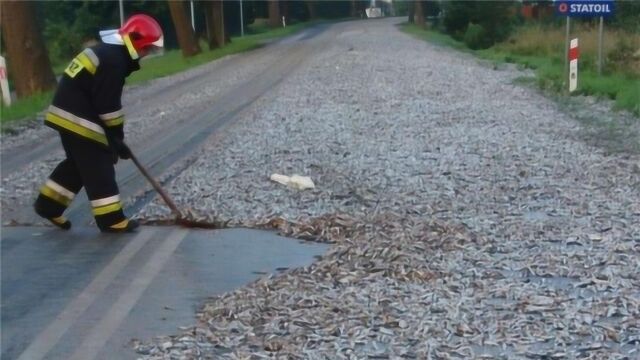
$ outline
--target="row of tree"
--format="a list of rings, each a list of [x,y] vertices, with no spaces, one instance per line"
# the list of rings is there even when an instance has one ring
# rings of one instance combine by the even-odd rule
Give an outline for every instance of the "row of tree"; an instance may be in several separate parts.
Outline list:
[[[408,16],[408,21],[422,27],[426,27],[426,18],[432,18],[434,26],[456,39],[464,42],[472,49],[487,48],[498,42],[505,40],[515,26],[525,21],[519,13],[519,6],[534,6],[548,14],[547,19],[539,19],[544,22],[561,24],[565,21],[563,17],[553,15],[555,3],[551,0],[450,0],[418,0],[407,2],[403,5]],[[609,26],[618,27],[630,32],[640,33],[640,1],[615,0],[615,16],[606,20]]]
[[[65,63],[91,41],[95,41],[99,30],[115,28],[119,25],[119,3],[115,1],[14,1],[2,0],[0,6],[3,45],[0,51],[6,56],[13,87],[19,97],[50,90],[56,86],[52,65]],[[126,13],[147,13],[159,21],[165,33],[165,44],[170,48],[179,47],[186,58],[204,51],[199,44],[202,38],[210,49],[220,48],[232,40],[230,36],[240,34],[241,24],[246,28],[257,18],[267,18],[271,27],[282,27],[282,16],[288,23],[319,18],[356,17],[369,5],[369,0],[327,1],[312,0],[300,1],[280,1],[276,0],[250,1],[229,0],[225,1],[197,0],[193,2],[195,9],[195,26],[194,30],[188,1],[126,0],[124,4]],[[244,16],[240,20],[240,5]]]

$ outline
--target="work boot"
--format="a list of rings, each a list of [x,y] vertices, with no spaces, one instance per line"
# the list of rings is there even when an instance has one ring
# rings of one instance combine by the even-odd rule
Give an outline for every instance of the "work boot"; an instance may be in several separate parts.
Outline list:
[[[112,225],[108,227],[100,228],[100,231],[107,233],[130,233],[135,232],[135,229],[139,227],[139,223],[135,220],[125,219],[119,223]]]
[[[59,216],[55,217],[47,216],[46,212],[36,203],[35,205],[34,203],[34,209],[36,213],[36,214],[52,223],[54,225],[64,230],[69,230],[71,227],[72,223],[63,216]]]

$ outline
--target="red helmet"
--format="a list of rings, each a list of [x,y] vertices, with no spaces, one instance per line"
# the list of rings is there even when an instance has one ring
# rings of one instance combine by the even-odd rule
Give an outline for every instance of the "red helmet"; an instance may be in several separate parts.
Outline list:
[[[130,17],[122,26],[118,31],[133,58],[145,56],[155,48],[163,48],[163,33],[161,28],[157,21],[148,15],[138,14]]]

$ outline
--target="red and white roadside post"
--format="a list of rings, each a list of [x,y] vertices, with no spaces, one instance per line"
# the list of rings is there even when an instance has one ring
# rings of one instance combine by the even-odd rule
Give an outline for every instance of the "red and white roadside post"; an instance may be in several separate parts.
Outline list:
[[[11,105],[11,98],[8,81],[7,71],[5,59],[4,57],[0,56],[0,87],[2,94],[2,98],[5,105],[7,106]]]
[[[579,54],[578,39],[576,38],[571,40],[569,49],[568,53],[569,67],[569,92],[572,92],[576,90],[578,81],[578,62]]]
[[[578,75],[577,64],[579,55],[578,48],[578,40],[576,39],[569,41],[570,37],[570,17],[584,17],[589,18],[596,17],[600,18],[598,50],[598,74],[601,75],[603,63],[602,54],[604,17],[609,17],[614,16],[616,1],[612,0],[553,0],[555,4],[556,15],[566,17],[566,33],[564,50],[565,54],[564,70],[563,77],[569,76],[569,92],[575,91],[577,84],[577,79]],[[571,63],[571,67],[569,70],[569,63]],[[569,54],[570,50],[572,54]],[[563,82],[563,88],[565,83]]]

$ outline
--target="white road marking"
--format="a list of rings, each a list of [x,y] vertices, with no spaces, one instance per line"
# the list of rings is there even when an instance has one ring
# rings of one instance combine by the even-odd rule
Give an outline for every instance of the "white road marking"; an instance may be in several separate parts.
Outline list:
[[[55,346],[70,327],[87,309],[113,280],[118,274],[129,262],[139,250],[143,247],[156,231],[145,228],[129,242],[82,292],[44,329],[18,358],[18,360],[36,360],[43,359],[50,350]]]
[[[188,230],[182,229],[176,229],[168,236],[164,242],[132,280],[130,284],[100,321],[93,327],[70,359],[73,360],[87,360],[94,359],[134,306],[152,281],[172,255],[175,250],[188,233]]]

